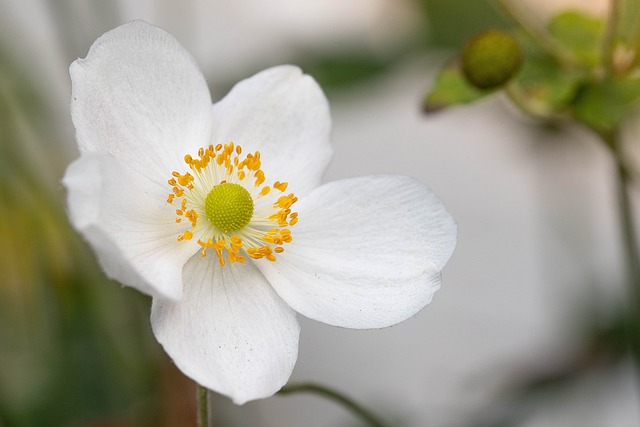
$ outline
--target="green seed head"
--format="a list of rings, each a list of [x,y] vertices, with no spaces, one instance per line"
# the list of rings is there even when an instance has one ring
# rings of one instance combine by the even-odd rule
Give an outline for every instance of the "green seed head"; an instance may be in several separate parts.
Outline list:
[[[515,39],[508,33],[497,30],[488,30],[479,34],[467,42],[462,53],[462,71],[469,82],[476,87],[482,89],[488,89],[495,88],[505,83],[517,73],[522,63],[522,54],[519,46]]]
[[[232,183],[223,183],[214,187],[209,193],[206,198],[205,209],[208,219],[215,227],[224,232],[232,232],[240,230],[249,223],[253,215],[254,207],[252,198],[248,191],[240,185]]]

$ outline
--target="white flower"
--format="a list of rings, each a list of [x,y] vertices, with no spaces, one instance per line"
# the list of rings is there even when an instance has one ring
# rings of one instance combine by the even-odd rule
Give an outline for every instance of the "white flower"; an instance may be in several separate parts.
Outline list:
[[[238,404],[272,395],[288,380],[297,357],[299,329],[296,313],[333,325],[354,328],[381,328],[407,319],[428,304],[440,284],[440,272],[455,247],[456,227],[451,217],[434,195],[422,184],[403,176],[372,176],[319,184],[331,156],[328,103],[315,81],[292,66],[273,67],[237,84],[225,98],[212,106],[207,85],[193,60],[171,35],[158,28],[136,20],[108,32],[94,43],[86,58],[72,63],[72,116],[81,157],[69,166],[64,178],[71,221],[93,247],[108,276],[153,296],[151,321],[157,339],[183,372],[204,386],[229,396]]]

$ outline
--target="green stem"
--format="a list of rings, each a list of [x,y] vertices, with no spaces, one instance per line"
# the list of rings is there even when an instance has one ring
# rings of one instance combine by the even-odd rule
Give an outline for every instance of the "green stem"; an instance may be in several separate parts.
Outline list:
[[[624,242],[627,258],[627,266],[629,273],[629,278],[636,305],[637,312],[640,313],[640,257],[638,247],[637,236],[633,216],[633,209],[631,201],[629,185],[631,181],[628,171],[619,158],[617,164],[617,169],[619,185],[618,189],[622,223],[624,234]]]
[[[369,425],[373,427],[386,427],[383,422],[369,411],[358,404],[351,399],[345,396],[339,392],[323,386],[311,383],[298,383],[285,385],[278,393],[283,395],[297,393],[301,392],[314,393],[339,403]]]
[[[505,87],[505,93],[511,102],[523,112],[535,119],[546,121],[550,121],[556,119],[550,110],[546,106],[541,103],[537,103],[528,98],[522,89],[511,81]]]
[[[209,395],[208,391],[205,387],[198,385],[197,388],[197,408],[198,427],[208,427],[209,415],[208,395]]]
[[[558,44],[554,38],[550,36],[547,31],[531,21],[519,8],[513,4],[514,0],[490,0],[497,10],[501,11],[507,18],[516,23],[534,40],[550,55],[556,59],[565,68],[573,68],[575,61],[571,54]]]
[[[604,138],[613,150],[616,167],[617,188],[620,220],[625,256],[630,298],[631,298],[630,311],[631,323],[629,341],[637,363],[640,367],[640,349],[637,336],[640,332],[640,255],[634,219],[631,193],[633,181],[630,173],[624,161],[621,144],[616,132],[609,135],[605,135]]]
[[[615,73],[616,69],[615,58],[615,48],[617,40],[617,33],[619,22],[621,5],[620,0],[610,0],[610,8],[604,41],[604,61],[605,69],[610,75]]]

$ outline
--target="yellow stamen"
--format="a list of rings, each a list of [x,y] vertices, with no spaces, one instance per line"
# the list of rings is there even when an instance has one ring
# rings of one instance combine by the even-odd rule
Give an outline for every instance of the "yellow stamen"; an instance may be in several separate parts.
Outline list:
[[[298,199],[293,193],[283,194],[289,186],[287,182],[276,181],[271,185],[263,185],[266,180],[265,174],[261,169],[261,152],[248,153],[242,158],[242,147],[231,142],[199,148],[197,158],[187,153],[183,160],[190,170],[184,174],[174,170],[168,182],[172,190],[166,201],[172,205],[177,198],[180,202],[176,209],[176,223],[191,226],[178,235],[178,241],[189,241],[195,237],[203,258],[209,253],[215,253],[221,267],[228,261],[232,263],[244,263],[246,255],[253,259],[265,259],[276,262],[276,255],[284,252],[284,245],[292,241],[291,228],[298,220],[298,214],[290,209]],[[227,204],[226,200],[238,200]]]

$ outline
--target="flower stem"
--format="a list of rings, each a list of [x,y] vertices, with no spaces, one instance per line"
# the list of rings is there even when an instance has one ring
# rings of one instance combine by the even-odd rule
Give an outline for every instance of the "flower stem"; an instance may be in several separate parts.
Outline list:
[[[198,385],[197,388],[197,408],[198,427],[208,427],[209,416],[209,412],[208,397],[209,396],[208,389],[202,386]]]
[[[333,400],[342,405],[351,412],[372,427],[386,427],[384,423],[372,413],[341,393],[327,387],[311,383],[296,383],[286,385],[277,393],[285,395],[301,392],[314,393],[326,398]]]
[[[630,299],[630,318],[631,322],[630,329],[629,343],[637,365],[640,367],[640,349],[638,337],[640,330],[640,256],[634,219],[632,202],[630,194],[633,182],[630,172],[624,161],[621,144],[617,133],[603,136],[613,151],[616,167],[617,190],[621,230],[624,248]]]
[[[637,312],[640,313],[640,255],[638,249],[637,235],[633,218],[633,210],[630,195],[630,189],[629,185],[631,181],[628,171],[620,159],[617,159],[618,188],[621,219],[623,230],[625,250],[627,259],[627,265],[632,294],[635,302]]]

